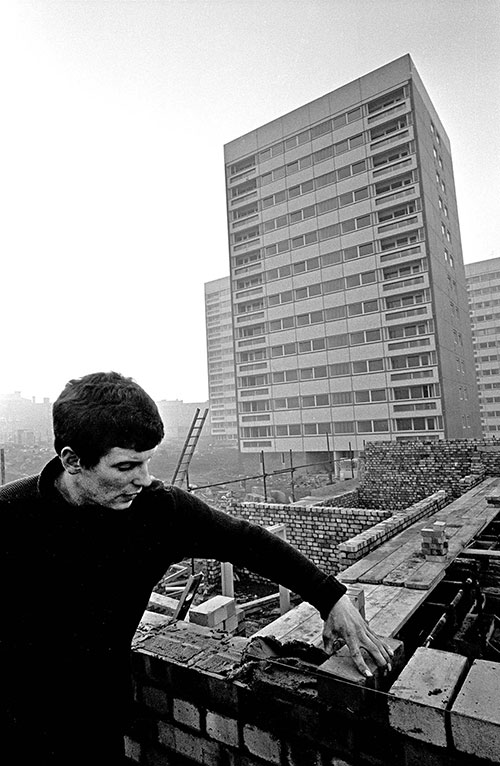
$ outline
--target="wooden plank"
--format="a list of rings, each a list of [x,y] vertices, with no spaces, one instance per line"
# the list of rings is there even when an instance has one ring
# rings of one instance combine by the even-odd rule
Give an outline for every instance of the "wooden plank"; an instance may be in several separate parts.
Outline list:
[[[368,622],[390,602],[398,593],[399,589],[388,586],[378,585],[369,595],[367,598],[365,594],[365,610],[366,618]]]
[[[383,583],[386,585],[404,587],[405,583],[422,565],[426,561],[422,557],[418,558],[414,555],[408,558],[395,568],[384,578]]]
[[[466,548],[462,550],[461,555],[477,557],[492,558],[500,559],[500,550],[483,549],[471,548]]]
[[[398,588],[396,596],[388,603],[384,609],[375,614],[373,618],[369,621],[370,628],[376,633],[384,637],[394,637],[421,604],[428,596],[427,592],[414,589]]]
[[[444,576],[446,568],[443,564],[437,563],[425,562],[420,568],[405,581],[405,587],[428,590],[434,587]]]
[[[254,635],[261,636],[271,636],[281,641],[285,639],[290,634],[297,630],[301,624],[309,620],[313,614],[318,614],[317,610],[307,602],[303,602],[296,607],[278,618],[255,633]]]
[[[414,535],[410,541],[402,545],[400,544],[395,547],[397,548],[363,575],[363,580],[370,582],[383,582],[386,577],[398,566],[415,554],[416,550],[420,549],[420,527],[417,534]]]
[[[341,572],[337,578],[344,582],[348,583],[360,581],[365,582],[364,575],[373,567],[381,562],[394,552],[400,549],[402,545],[413,541],[415,534],[413,527],[408,527],[389,540],[381,544],[362,559]],[[415,523],[424,526],[428,519],[424,522],[422,519]]]
[[[463,523],[463,535],[466,540],[470,532],[469,541],[497,514],[498,509],[488,508],[486,502],[486,496],[499,481],[497,476],[486,480],[432,515],[425,517],[381,545],[362,559],[349,567],[339,574],[339,579],[346,583],[381,583],[395,567],[404,562],[406,557],[412,555],[420,550],[420,530],[437,520],[452,522],[456,528],[454,546],[458,543],[460,537],[456,537]],[[458,546],[452,551],[459,550]]]

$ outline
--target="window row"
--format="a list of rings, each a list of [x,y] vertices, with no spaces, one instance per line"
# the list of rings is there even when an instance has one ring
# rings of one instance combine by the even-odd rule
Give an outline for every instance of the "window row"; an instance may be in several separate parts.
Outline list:
[[[298,197],[316,190],[324,188],[337,182],[358,174],[367,170],[367,164],[366,160],[361,160],[308,180],[300,184],[285,189],[263,198],[261,203],[262,209],[267,209],[273,206]]]
[[[477,322],[490,321],[495,320],[500,318],[500,312],[491,312],[493,313],[481,314],[475,314],[473,317],[473,322]]]
[[[492,271],[490,272],[486,272],[477,276],[472,276],[467,278],[468,284],[476,284],[482,282],[487,282],[498,279],[500,280],[500,271]]]
[[[330,145],[284,165],[282,165],[258,177],[257,182],[261,187],[268,184],[292,175],[305,169],[323,162],[351,150],[362,146],[365,142],[365,138],[362,132],[358,134],[340,142]]]
[[[419,354],[406,355],[400,357],[382,358],[352,361],[346,361],[299,369],[296,368],[258,375],[242,376],[238,378],[238,384],[240,388],[248,388],[282,383],[347,376],[385,371],[386,369],[395,370],[408,368],[425,367],[436,364],[436,357],[435,352],[426,352]]]
[[[281,252],[285,250],[295,249],[302,246],[345,234],[373,225],[373,223],[377,223],[376,219],[372,222],[372,214],[366,214],[355,218],[351,219],[322,228],[310,232],[277,244],[279,248],[274,252]],[[233,234],[232,239],[235,244],[243,242],[248,238],[251,239],[260,236],[261,227],[257,225],[251,229]],[[301,215],[306,211],[306,218],[312,217],[316,217],[316,205],[313,205],[303,210],[299,211]],[[270,222],[273,226],[277,221],[286,220],[279,227],[288,225],[288,214]],[[271,249],[266,247],[266,255],[272,254],[267,251]]]
[[[263,150],[259,153],[257,158],[258,162],[264,162],[272,158],[280,155],[287,151],[309,142],[314,139],[362,119],[362,107],[357,107],[332,118],[331,118],[297,134],[275,144]]]
[[[269,296],[267,304],[270,307],[281,305],[295,301],[345,290],[345,278],[341,278],[330,280],[305,287],[286,291]],[[353,316],[379,311],[379,299],[373,299],[367,301],[348,304],[347,309],[347,316]],[[243,304],[239,304],[238,308]]]
[[[229,167],[229,174],[233,176],[252,169],[257,163],[264,162],[274,157],[282,155],[286,151],[293,149],[321,136],[344,127],[361,119],[364,111],[364,106],[358,106],[326,120],[274,144],[256,154],[252,154],[233,163]],[[403,88],[399,88],[398,90],[380,100],[373,101],[368,104],[367,110],[372,120],[377,112],[390,110],[399,105],[401,106],[405,98],[405,92]],[[378,138],[379,128],[373,128],[371,132],[371,139]]]
[[[266,233],[301,222],[310,218],[318,217],[324,214],[335,210],[354,201],[359,201],[368,197],[369,193],[368,187],[363,187],[358,190],[327,199],[321,202],[312,204],[293,212],[284,214],[263,223],[260,227],[261,233]],[[371,214],[371,224],[376,225],[400,219],[418,212],[421,208],[419,200],[413,200],[405,204],[402,204]],[[341,222],[341,232],[346,233],[362,226],[355,226],[348,221]],[[368,223],[363,225],[370,225],[370,214],[367,214]],[[346,224],[350,228],[345,228]]]
[[[284,356],[294,355],[316,351],[337,349],[337,348],[361,345],[383,341],[385,334],[383,328],[371,328],[349,333],[343,333],[319,337],[311,339],[272,346],[270,349],[271,358],[276,358]],[[420,325],[408,329],[409,334],[414,335],[427,333],[430,331],[425,322]]]
[[[500,292],[500,285],[491,285],[486,288],[474,289],[469,290],[469,296],[490,295],[488,294],[493,293]]]
[[[279,204],[333,184],[348,177],[363,172],[367,169],[366,159],[338,169],[286,189],[281,190],[262,199],[260,208],[264,210]],[[417,180],[417,171],[413,170],[390,180],[376,183],[371,192],[369,191],[367,196],[385,195],[390,191],[396,192],[388,199],[400,197],[403,189]],[[233,220],[243,218],[258,212],[258,202],[256,201],[246,206],[241,208],[233,213]],[[350,192],[339,196],[339,207],[358,201],[355,197],[356,192]],[[386,201],[388,197],[382,197],[376,204]],[[410,193],[407,189],[405,194]]]
[[[262,232],[265,233],[290,225],[297,223],[312,217],[318,216],[345,206],[368,198],[369,194],[368,185],[354,191],[345,193],[308,206],[266,221],[262,225]]]
[[[439,384],[428,384],[426,385],[399,387],[389,390],[383,388],[354,391],[350,390],[346,391],[297,396],[282,397],[272,400],[272,405],[274,410],[321,407],[329,406],[333,407],[346,405],[387,402],[389,393],[389,400],[400,401],[405,401],[427,399],[439,396]]]
[[[340,435],[345,434],[362,434],[410,431],[430,431],[441,430],[443,426],[441,416],[433,416],[429,417],[412,417],[389,419],[375,419],[355,421],[351,420],[347,421],[322,422],[285,424],[273,426],[253,426],[241,428],[241,437],[246,438],[260,438],[296,436],[308,436],[332,434]]]
[[[365,143],[365,138],[362,133],[338,143],[330,145],[311,154],[302,157],[289,164],[280,166],[262,175],[256,179],[256,185],[261,187],[285,178],[310,167],[332,159],[347,151],[357,148]],[[402,159],[414,153],[414,145],[411,141],[399,146],[372,156],[366,160],[362,160],[365,170],[371,167],[375,169]],[[362,170],[357,167],[358,163],[335,169],[336,180],[340,181]],[[241,196],[238,186],[232,192],[233,196]]]
[[[341,250],[334,253],[330,253],[293,264],[288,264],[262,273],[267,282],[291,276],[341,263],[342,255]],[[384,281],[404,278],[427,270],[427,260],[423,258],[402,264],[392,265],[383,269],[365,273],[372,273],[377,275],[375,279],[369,281]],[[355,287],[366,283],[361,280],[362,274],[356,273],[345,277],[346,287]],[[368,244],[354,248],[360,254],[366,255],[373,250]],[[237,282],[237,289],[250,285],[250,281],[244,282]],[[251,279],[259,279],[258,276]]]
[[[261,249],[257,249],[244,256],[236,256],[233,260],[234,265],[244,265],[248,263],[256,263],[264,257],[269,257],[334,237],[339,236],[338,225],[323,228],[318,230],[313,230],[291,240],[286,239]],[[409,231],[403,234],[391,235],[380,240],[380,252],[385,253],[400,248],[408,247],[424,240],[425,230],[421,228]],[[353,259],[370,253],[367,244],[357,247],[349,247],[337,252],[342,252],[344,261]],[[375,251],[375,243],[370,243],[373,248],[371,252]],[[333,254],[334,262],[338,255]]]

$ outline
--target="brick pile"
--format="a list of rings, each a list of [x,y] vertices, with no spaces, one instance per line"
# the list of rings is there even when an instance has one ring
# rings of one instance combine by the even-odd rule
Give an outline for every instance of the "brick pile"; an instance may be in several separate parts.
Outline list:
[[[422,529],[421,532],[422,539],[421,550],[427,561],[441,561],[446,557],[448,550],[448,542],[446,532],[446,523],[441,521],[436,521],[432,526]]]

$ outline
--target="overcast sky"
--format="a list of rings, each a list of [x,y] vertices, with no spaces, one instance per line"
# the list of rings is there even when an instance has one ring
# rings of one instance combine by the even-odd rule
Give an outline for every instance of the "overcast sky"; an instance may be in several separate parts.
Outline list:
[[[228,275],[223,156],[223,144],[406,53],[410,53],[450,138],[452,146],[465,263],[499,256],[500,224],[500,3],[496,0],[358,0],[4,0],[0,5],[0,64],[2,68],[0,274],[2,315],[0,394],[20,390],[24,396],[55,397],[69,378],[100,369],[115,369],[135,378],[156,398],[195,401],[207,398],[204,308],[204,283]]]

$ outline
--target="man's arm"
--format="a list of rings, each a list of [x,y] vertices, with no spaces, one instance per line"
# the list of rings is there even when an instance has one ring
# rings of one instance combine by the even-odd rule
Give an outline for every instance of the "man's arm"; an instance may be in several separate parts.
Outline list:
[[[348,596],[344,593],[333,606],[325,621],[323,633],[323,638],[326,652],[331,654],[333,650],[335,637],[340,636],[345,642],[349,649],[353,661],[360,673],[368,677],[373,676],[360,652],[363,647],[372,657],[377,665],[390,671],[393,652],[385,640],[373,632],[365,621]]]
[[[382,638],[373,633],[347,596],[345,586],[332,575],[328,575],[294,547],[261,527],[210,507],[199,499],[176,488],[170,488],[176,501],[181,523],[178,534],[183,541],[185,556],[208,557],[244,566],[251,570],[287,587],[317,608],[325,622],[324,633],[325,650],[329,653],[333,651],[334,635],[341,637],[347,644],[357,668],[364,674],[370,674],[360,650],[365,649],[382,668],[390,664],[392,652]]]

